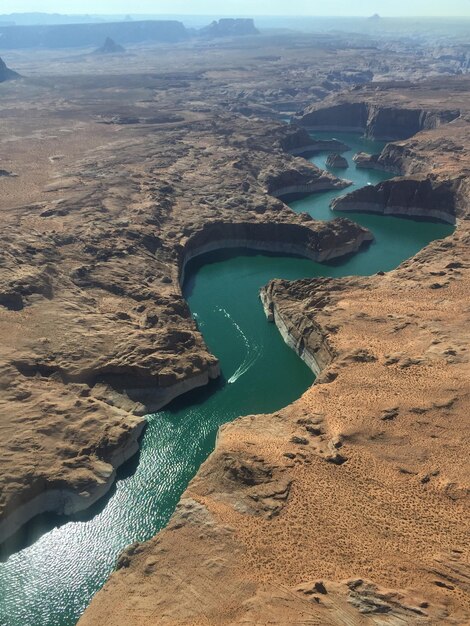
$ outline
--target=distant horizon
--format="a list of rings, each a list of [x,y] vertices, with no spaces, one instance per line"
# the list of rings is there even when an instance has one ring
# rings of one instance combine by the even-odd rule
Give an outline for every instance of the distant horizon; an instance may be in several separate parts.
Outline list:
[[[425,15],[421,14],[409,15],[385,15],[378,13],[367,15],[352,14],[348,15],[307,14],[295,13],[262,13],[258,14],[240,13],[185,13],[181,12],[161,13],[109,13],[85,12],[81,13],[75,12],[39,11],[11,11],[7,12],[0,12],[0,16],[25,15],[45,15],[69,17],[116,17],[123,18],[127,16],[132,17],[165,17],[170,16],[193,17],[201,18],[219,16],[223,19],[228,17],[245,18],[305,18],[338,19],[369,19],[377,15],[382,19],[440,19],[444,18],[461,19],[470,19],[470,15],[445,14],[437,15],[433,14]]]
[[[70,16],[150,15],[154,16],[175,15],[185,15],[193,17],[209,16],[268,17],[354,18],[368,17],[377,14],[385,18],[422,18],[445,17],[465,18],[470,17],[470,2],[466,0],[426,0],[357,0],[354,7],[355,14],[351,15],[351,0],[329,0],[327,4],[316,0],[249,0],[224,0],[223,6],[219,0],[132,0],[102,0],[98,3],[94,0],[8,0],[2,0],[0,14],[22,14],[26,13],[55,14]]]
[[[161,13],[137,12],[69,12],[47,11],[0,11],[0,15],[57,15],[70,17],[74,16],[81,17],[87,16],[91,17],[96,16],[124,17],[127,16],[156,16],[179,15],[193,17],[211,17],[215,15],[244,17],[245,16],[249,18],[264,17],[305,17],[335,19],[348,19],[352,18],[367,19],[377,15],[382,19],[434,18],[438,19],[443,17],[470,18],[470,13],[467,15],[441,14],[389,15],[385,15],[378,12],[366,15],[356,14],[339,15],[295,13],[222,13],[218,12],[202,13],[168,12]]]

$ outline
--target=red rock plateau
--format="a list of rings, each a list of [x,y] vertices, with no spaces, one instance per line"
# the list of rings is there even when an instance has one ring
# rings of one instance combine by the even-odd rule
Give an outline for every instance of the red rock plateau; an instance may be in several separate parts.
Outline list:
[[[404,56],[400,44],[374,49],[372,54],[338,39],[271,36],[211,45],[201,42],[143,50],[131,57],[38,53],[15,53],[15,69],[26,78],[2,84],[1,168],[11,175],[1,177],[2,243],[0,254],[0,421],[0,537],[5,538],[40,510],[68,513],[87,506],[110,488],[116,467],[137,450],[145,413],[218,375],[218,360],[208,351],[181,294],[180,281],[186,260],[206,250],[238,245],[301,254],[320,260],[355,251],[371,234],[343,217],[326,224],[295,213],[279,199],[287,192],[343,188],[347,184],[295,155],[316,149],[305,129],[278,123],[279,109],[304,110],[296,119],[303,127],[360,129],[371,136],[392,140],[380,155],[362,155],[363,162],[394,171],[398,178],[339,199],[333,208],[440,217],[457,223],[455,235],[434,243],[394,271],[374,277],[271,282],[261,294],[267,314],[299,354],[320,372],[317,382],[296,403],[275,414],[243,417],[222,429],[216,449],[189,486],[168,527],[148,543],[131,546],[80,621],[80,626],[287,624],[338,625],[467,624],[470,618],[468,415],[469,411],[469,277],[468,176],[470,163],[469,80],[466,76],[425,79],[435,65],[433,55]],[[392,82],[407,72],[414,83]],[[349,85],[372,80],[382,81],[348,90]]]

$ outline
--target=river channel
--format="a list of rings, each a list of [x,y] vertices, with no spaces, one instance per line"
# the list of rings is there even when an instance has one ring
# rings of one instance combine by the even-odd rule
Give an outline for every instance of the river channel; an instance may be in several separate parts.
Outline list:
[[[154,415],[150,415],[139,454],[118,471],[118,480],[107,497],[86,512],[73,518],[45,515],[30,522],[17,537],[0,548],[0,626],[73,626],[94,595],[110,575],[119,552],[130,543],[149,539],[166,525],[188,483],[213,449],[219,426],[241,415],[274,411],[287,405],[300,396],[314,381],[313,372],[284,344],[276,327],[266,321],[258,295],[259,289],[273,278],[294,279],[319,276],[367,275],[392,269],[433,240],[451,234],[453,226],[435,222],[347,212],[345,216],[369,228],[376,240],[359,253],[335,262],[321,264],[299,258],[253,253],[244,250],[212,253],[194,260],[187,268],[184,293],[210,349],[221,361],[222,377],[207,388],[192,392]],[[378,152],[384,145],[352,134],[336,133],[314,133],[321,139],[337,138],[352,147],[345,155],[349,162],[348,170],[332,170],[334,174],[353,181],[354,186],[342,191],[320,193],[287,202],[296,211],[309,213],[316,219],[327,220],[337,217],[329,209],[329,201],[338,194],[391,177],[384,172],[356,169],[351,157],[356,151]],[[310,161],[325,169],[327,153],[315,155]]]

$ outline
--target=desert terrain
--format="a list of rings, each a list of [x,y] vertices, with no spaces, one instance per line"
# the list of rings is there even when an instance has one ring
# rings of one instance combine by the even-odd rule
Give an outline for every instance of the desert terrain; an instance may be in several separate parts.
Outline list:
[[[120,557],[116,571],[80,620],[80,625],[213,624],[467,624],[470,618],[468,415],[469,407],[469,256],[470,82],[458,49],[448,64],[425,45],[415,52],[407,40],[362,47],[345,35],[317,36],[274,34],[154,44],[133,44],[120,53],[82,49],[8,50],[2,57],[19,76],[1,83],[0,207],[3,221],[0,261],[0,421],[0,541],[5,541],[38,513],[50,510],[66,515],[90,506],[112,486],[117,468],[137,452],[147,413],[220,375],[217,357],[211,354],[181,292],[186,261],[208,250],[236,247],[300,255],[323,262],[358,250],[372,235],[348,218],[348,209],[444,220],[457,225],[454,235],[430,245],[394,271],[370,277],[271,282],[260,293],[266,313],[292,347],[320,373],[315,384],[298,401],[273,415],[244,416],[222,429],[215,450],[188,487],[168,527],[147,543],[132,546]],[[320,148],[307,129],[352,129],[389,142],[380,155],[359,155],[356,164],[394,172],[396,178],[347,194],[348,183],[302,158]],[[293,211],[281,199],[293,192],[309,193],[340,188],[347,195],[334,202],[336,220],[324,223]],[[295,113],[293,125],[282,120]]]

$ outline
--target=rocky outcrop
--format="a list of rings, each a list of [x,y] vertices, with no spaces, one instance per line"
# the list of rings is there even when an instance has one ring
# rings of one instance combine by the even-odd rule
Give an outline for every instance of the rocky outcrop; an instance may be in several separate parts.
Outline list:
[[[109,37],[107,37],[104,43],[101,47],[96,50],[94,54],[100,55],[113,54],[122,54],[125,52],[125,48],[117,43]]]
[[[358,168],[365,168],[367,169],[377,167],[377,163],[379,155],[375,154],[375,156],[365,152],[358,152],[353,156],[353,160]]]
[[[338,153],[333,153],[328,156],[326,163],[327,167],[331,168],[344,169],[348,168],[348,161]]]
[[[69,516],[88,508],[105,495],[114,483],[117,469],[139,451],[139,440],[146,423],[144,417],[135,417],[131,420],[126,419],[127,431],[120,429],[108,430],[97,448],[71,460],[62,467],[58,464],[45,475],[32,475],[26,479],[22,489],[15,485],[16,491],[10,499],[7,493],[3,493],[0,502],[2,509],[0,524],[0,544],[13,535],[24,525],[36,516],[51,512],[56,514]]]
[[[364,152],[358,152],[353,156],[353,160],[357,168],[373,169],[381,171],[385,171],[397,174],[404,173],[403,163],[399,162],[399,159],[393,159],[389,158],[390,151],[390,147],[398,144],[387,144],[381,153],[377,154],[371,154]]]
[[[277,306],[277,290],[282,291],[289,282],[277,280],[270,283],[260,291],[260,296],[267,319],[276,325],[284,340],[298,355],[318,377],[325,368],[330,364],[334,357],[334,351],[329,344],[325,331],[315,324],[295,315],[293,311],[287,311]],[[321,305],[325,306],[327,302],[322,293]]]
[[[445,125],[432,133],[421,133],[417,136],[407,141],[388,143],[379,155],[372,155],[371,164],[375,163],[375,167],[398,174],[410,174],[425,173],[431,171],[438,173],[442,171],[448,172],[454,178],[461,174],[462,169],[466,170],[466,151],[465,146],[469,133],[467,123],[455,123],[455,130],[451,133],[446,132]]]
[[[461,180],[444,180],[430,176],[421,176],[419,177],[402,177],[384,181],[375,186],[370,185],[333,200],[330,207],[334,211],[363,211],[388,215],[397,215],[438,219],[450,223],[455,223],[458,211],[458,198]]]
[[[357,132],[361,132],[372,138],[387,140],[392,140],[408,138],[423,130],[432,129],[458,118],[460,114],[459,110],[451,109],[446,110],[438,109],[405,108],[401,106],[389,106],[364,102],[345,102],[328,106],[315,104],[294,117],[295,122],[312,130],[327,130]]]
[[[0,57],[0,83],[10,80],[13,80],[20,77],[18,73],[8,68],[5,62]],[[8,172],[1,175],[10,175]],[[6,172],[3,169],[2,172]]]
[[[327,172],[317,169],[312,169],[311,164],[303,162],[299,159],[290,167],[286,167],[281,170],[273,170],[268,168],[262,171],[259,177],[260,182],[265,186],[266,192],[270,195],[278,198],[292,194],[304,194],[311,193],[333,189],[342,189],[350,185],[350,181],[339,179]]]
[[[279,141],[279,146],[284,150],[289,152],[293,155],[304,156],[312,155],[321,152],[329,151],[339,153],[347,151],[351,148],[344,143],[335,139],[323,140],[314,138],[309,134],[305,128],[301,128],[291,124],[284,135]]]
[[[234,37],[252,35],[258,35],[259,31],[255,28],[254,20],[249,18],[223,18],[213,22],[209,25],[199,30],[198,35],[202,37],[211,38],[230,37]]]

